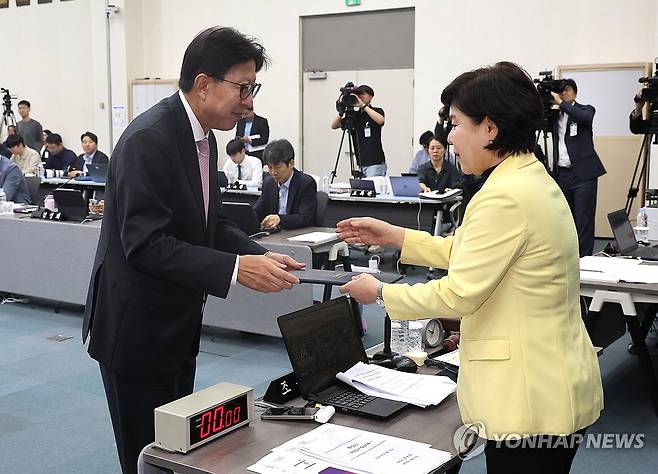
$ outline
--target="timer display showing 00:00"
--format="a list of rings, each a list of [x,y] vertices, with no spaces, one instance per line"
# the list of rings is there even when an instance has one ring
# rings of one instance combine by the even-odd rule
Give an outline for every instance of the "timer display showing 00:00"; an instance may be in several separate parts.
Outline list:
[[[191,418],[190,419],[190,447],[237,424],[243,422],[248,416],[247,409],[247,394],[211,408]]]

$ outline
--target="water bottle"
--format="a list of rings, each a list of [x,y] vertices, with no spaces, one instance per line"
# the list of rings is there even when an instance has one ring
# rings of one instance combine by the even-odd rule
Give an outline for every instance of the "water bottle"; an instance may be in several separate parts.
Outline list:
[[[407,336],[409,329],[409,321],[403,320],[398,321],[391,321],[391,350],[396,353],[403,354],[408,351],[407,347]]]
[[[0,215],[3,215],[8,213],[6,209],[7,209],[7,207],[6,202],[7,204],[6,194],[3,189],[4,188],[0,188]]]
[[[423,351],[422,344],[422,338],[423,324],[417,321],[411,321],[408,326],[407,343],[407,353],[419,353]]]
[[[321,190],[326,193],[329,193],[330,187],[330,182],[328,173],[325,173],[321,181]]]
[[[637,217],[637,221],[636,225],[639,227],[647,227],[648,225],[648,221],[645,207],[641,207],[638,212]]]
[[[42,162],[39,162],[39,163],[37,167],[37,175],[39,178],[43,178],[45,177],[45,173],[44,166]]]

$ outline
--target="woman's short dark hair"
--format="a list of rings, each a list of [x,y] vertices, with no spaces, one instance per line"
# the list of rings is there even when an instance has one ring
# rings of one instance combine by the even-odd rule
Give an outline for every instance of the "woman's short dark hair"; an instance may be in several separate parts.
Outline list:
[[[89,131],[87,131],[83,133],[80,138],[81,142],[86,136],[96,144],[98,144],[98,139],[97,135]]]
[[[280,139],[269,142],[263,152],[263,156],[265,163],[275,165],[279,163],[284,163],[287,165],[293,160],[295,155],[293,147],[289,141],[285,139]]]
[[[197,74],[204,73],[216,79],[223,79],[226,73],[234,66],[253,60],[256,65],[256,72],[260,71],[264,65],[268,64],[269,60],[262,45],[253,38],[245,36],[234,28],[226,27],[213,27],[200,32],[187,47],[183,60],[179,80],[179,88],[184,92],[190,92]]]
[[[47,136],[46,140],[46,144],[53,144],[58,145],[62,143],[62,138],[60,134],[56,133],[51,133]]]
[[[430,139],[432,138],[433,134],[431,131],[425,131],[420,135],[419,140],[419,144],[425,148],[427,148]]]
[[[240,152],[245,149],[244,148],[244,143],[238,138],[234,138],[227,143],[226,147],[226,151],[227,155],[231,156]]]
[[[543,107],[541,99],[530,77],[524,69],[512,62],[499,62],[492,66],[478,69],[461,74],[444,89],[441,95],[441,102],[448,107],[456,107],[478,125],[487,117],[496,124],[499,133],[492,142],[484,148],[494,151],[500,156],[511,154],[530,153],[534,151],[536,142],[535,132],[540,126],[543,115]]]

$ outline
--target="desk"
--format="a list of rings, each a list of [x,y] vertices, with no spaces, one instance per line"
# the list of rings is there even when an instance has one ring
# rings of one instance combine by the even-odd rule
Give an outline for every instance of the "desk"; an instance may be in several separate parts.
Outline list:
[[[420,228],[431,233],[435,230],[432,222],[435,217],[441,218],[444,211],[457,201],[461,200],[461,196],[453,196],[445,200],[423,199],[416,197],[399,197],[391,195],[379,195],[373,198],[352,197],[347,194],[329,194],[329,199],[324,220],[321,225],[328,227],[334,226],[341,220],[351,217],[368,216],[384,220],[392,224],[414,229]],[[251,204],[255,203],[260,194],[255,188],[244,191],[228,190],[222,195],[222,201],[246,202]]]
[[[38,202],[42,202],[44,197],[58,187],[64,185],[65,188],[80,188],[86,196],[86,199],[93,197],[99,200],[104,199],[105,183],[90,181],[80,181],[75,179],[63,178],[42,178],[39,190],[39,197]],[[93,195],[88,191],[93,191]]]
[[[144,452],[144,461],[150,464],[171,469],[180,474],[201,474],[245,472],[246,468],[265,456],[273,448],[318,426],[316,422],[278,421],[261,421],[259,409],[256,409],[256,422],[184,455],[166,452],[154,447],[147,448]],[[455,466],[459,461],[453,442],[453,434],[462,424],[457,403],[456,394],[453,393],[439,405],[424,409],[410,405],[398,415],[388,420],[382,421],[338,413],[331,419],[332,423],[409,439],[431,444],[434,448],[450,452],[453,458],[434,472],[443,472]],[[422,373],[436,373],[436,369],[421,368]],[[290,403],[299,407],[303,401],[299,398]]]
[[[608,302],[616,303],[621,306],[626,322],[628,330],[630,334],[642,368],[647,386],[657,418],[658,416],[658,381],[652,359],[648,352],[645,339],[656,315],[655,308],[649,311],[640,325],[634,303],[658,303],[658,284],[644,284],[597,282],[581,280],[581,295],[593,298],[589,308],[593,311],[600,311],[603,303]]]

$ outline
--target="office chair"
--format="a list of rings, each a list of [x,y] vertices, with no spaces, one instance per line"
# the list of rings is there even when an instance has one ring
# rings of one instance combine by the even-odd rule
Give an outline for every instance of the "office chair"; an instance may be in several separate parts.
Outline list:
[[[39,190],[41,182],[41,178],[37,176],[30,176],[25,178],[28,189],[28,193],[29,193],[32,204],[38,204],[39,199],[40,195],[39,194]]]
[[[315,218],[315,225],[319,227],[323,226],[323,224],[329,199],[328,193],[321,191],[317,191],[317,202]]]

